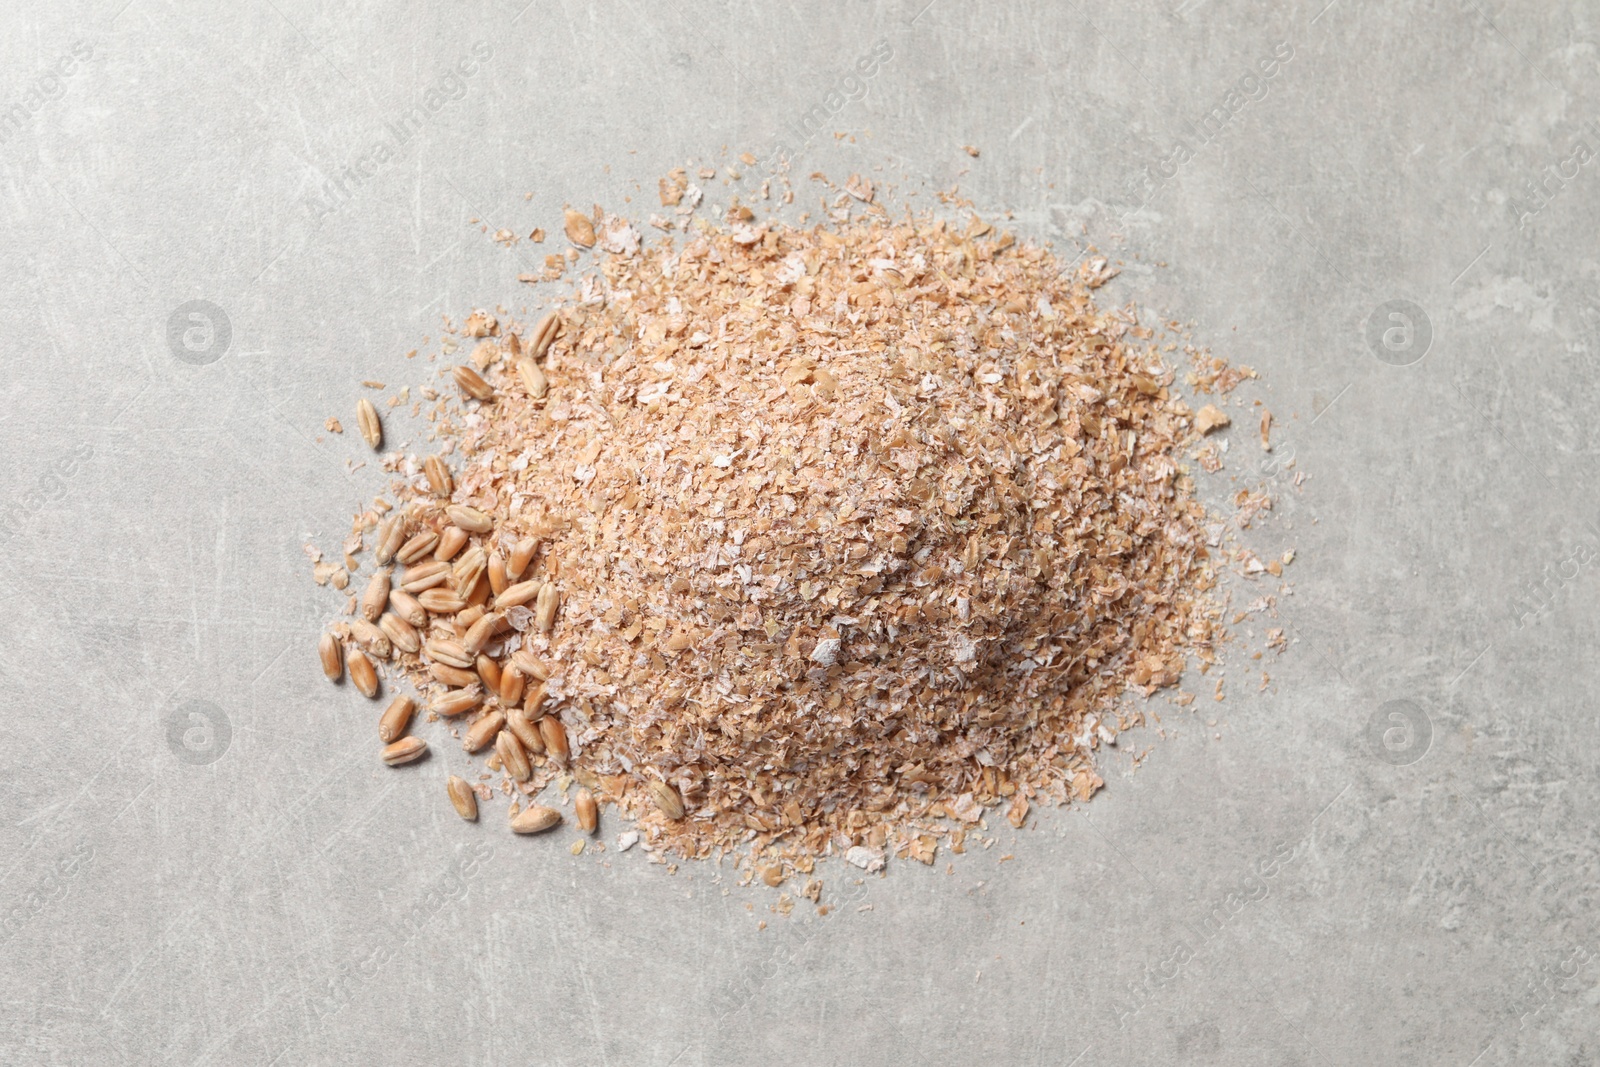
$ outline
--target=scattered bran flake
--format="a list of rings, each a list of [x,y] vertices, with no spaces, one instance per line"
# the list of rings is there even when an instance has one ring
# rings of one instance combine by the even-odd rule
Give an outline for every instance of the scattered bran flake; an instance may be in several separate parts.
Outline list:
[[[1224,360],[1191,345],[1186,345],[1185,350],[1195,368],[1189,379],[1199,393],[1219,392],[1226,395],[1244,381],[1258,377],[1251,367],[1230,365]],[[1175,328],[1180,324],[1170,324]]]
[[[1098,309],[1089,294],[1117,271],[1098,257],[1069,272],[1051,253],[982,222],[869,214],[832,228],[696,221],[683,240],[641,244],[637,229],[599,211],[565,214],[568,240],[594,250],[595,266],[560,307],[535,394],[512,358],[478,362],[495,395],[485,402],[438,394],[430,434],[452,469],[451,499],[433,497],[417,457],[396,457],[398,502],[408,508],[406,536],[447,526],[446,504],[477,508],[491,523],[456,559],[505,558],[523,541],[538,545],[522,579],[550,585],[549,615],[529,601],[484,653],[538,679],[543,710],[563,725],[578,780],[635,821],[618,850],[642,838],[653,857],[776,848],[780,876],[828,853],[875,872],[889,851],[932,864],[940,836],[962,851],[962,830],[1008,799],[1007,821],[1022,826],[1033,802],[1087,801],[1105,782],[1094,772],[1094,749],[1115,736],[1108,710],[1130,686],[1148,692],[1176,684],[1191,653],[1209,665],[1220,633],[1203,511],[1175,459],[1228,417],[1210,404],[1197,417],[1172,389],[1174,375],[1129,309]],[[458,641],[492,598],[487,571],[472,569],[458,591],[466,610],[440,607],[423,639]],[[525,349],[534,329],[477,310],[461,332]],[[446,692],[426,654],[395,652],[398,669],[428,698]],[[664,205],[700,199],[681,169],[660,184]],[[529,797],[554,777],[549,757],[535,754]],[[669,819],[659,799],[662,782],[682,800],[683,818]],[[861,179],[845,198],[870,203],[871,185]],[[1228,369],[1207,364],[1216,388]]]
[[[1029,809],[1029,803],[1026,797],[1017,795],[1013,800],[1007,811],[1008,822],[1015,828],[1021,828],[1025,823]]]
[[[1195,429],[1202,434],[1208,434],[1217,429],[1224,428],[1231,424],[1231,417],[1214,405],[1207,404],[1195,415]]]
[[[1253,491],[1242,489],[1235,494],[1233,502],[1238,510],[1235,521],[1241,529],[1249,528],[1254,520],[1263,512],[1271,510],[1273,505],[1269,494],[1261,490]]]
[[[594,227],[590,219],[579,212],[569,208],[565,210],[565,233],[571,243],[581,248],[588,248],[594,245],[596,237]]]
[[[343,434],[343,428],[341,422],[335,417],[330,416],[325,421],[325,429],[330,432],[338,434]]]
[[[685,172],[680,168],[673,171],[670,175],[659,180],[659,198],[662,206],[675,206],[679,205],[687,188],[687,180]]]

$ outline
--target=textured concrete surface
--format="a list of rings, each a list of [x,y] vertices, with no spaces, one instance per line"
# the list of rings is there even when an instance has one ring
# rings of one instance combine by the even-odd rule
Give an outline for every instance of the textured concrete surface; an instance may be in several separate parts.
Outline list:
[[[1600,285],[1600,18],[1589,5],[1138,0],[1131,3],[650,4],[72,1],[10,5],[0,17],[0,403],[5,743],[0,760],[0,1061],[9,1064],[663,1063],[1369,1064],[1588,1064],[1600,1059],[1595,681]],[[325,416],[350,417],[361,379],[420,383],[425,368],[404,358],[450,314],[526,299],[515,278],[551,248],[499,248],[468,221],[556,232],[563,202],[650,209],[656,176],[688,160],[721,162],[727,152],[799,152],[798,172],[858,170],[921,196],[950,184],[1071,255],[1090,239],[1128,263],[1108,294],[1193,323],[1196,339],[1260,370],[1286,473],[1236,430],[1229,475],[1279,490],[1274,520],[1249,534],[1260,552],[1298,551],[1280,613],[1298,641],[1266,670],[1234,653],[1224,703],[1164,714],[1168,737],[1129,739],[1104,758],[1108,787],[1087,810],[1049,813],[983,851],[861,883],[826,867],[826,919],[692,866],[671,877],[636,851],[600,861],[458,821],[442,799],[443,759],[400,774],[375,763],[372,706],[319,678],[311,645],[331,598],[311,585],[301,543],[336,544],[350,513],[382,484],[354,437],[323,434]],[[880,40],[890,53],[860,82],[845,79]],[[426,119],[402,138],[390,126],[419,104]],[[808,141],[800,124],[820,106],[826,133]]]

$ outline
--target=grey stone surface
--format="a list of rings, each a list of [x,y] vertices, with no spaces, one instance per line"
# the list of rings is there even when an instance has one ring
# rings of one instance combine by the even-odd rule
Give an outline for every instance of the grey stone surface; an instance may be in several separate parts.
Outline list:
[[[0,1061],[9,1064],[663,1063],[1368,1064],[1588,1064],[1600,1060],[1595,667],[1600,293],[1600,28],[1591,5],[1137,0],[1133,3],[647,4],[74,1],[12,5],[0,16],[0,501],[6,557],[0,693]],[[833,915],[770,915],[773,898],[695,864],[670,877],[637,852],[582,857],[458,820],[443,799],[444,758],[396,773],[376,764],[371,705],[321,681],[311,648],[332,600],[310,584],[301,543],[337,544],[350,513],[382,485],[352,430],[361,379],[420,383],[427,366],[404,355],[474,306],[526,303],[516,278],[553,246],[498,247],[472,223],[557,232],[563,202],[651,210],[655,179],[673,165],[798,150],[797,173],[862,171],[922,204],[949,184],[1070,256],[1089,240],[1127,263],[1108,295],[1193,324],[1194,339],[1263,373],[1242,395],[1269,405],[1304,488],[1261,462],[1239,412],[1228,476],[1277,488],[1274,518],[1247,535],[1260,552],[1298,551],[1280,613],[1297,640],[1258,692],[1259,622],[1229,658],[1226,703],[1163,710],[1164,727],[1105,753],[1106,792],[966,855],[857,884],[835,865],[823,871]],[[403,145],[388,128],[432,89],[449,95]],[[892,52],[854,94],[828,96],[880,39]],[[1418,307],[1431,335],[1425,354],[1384,305]],[[795,126],[821,105],[827,132],[806,142]],[[1293,53],[1259,84],[1245,76],[1276,50]]]

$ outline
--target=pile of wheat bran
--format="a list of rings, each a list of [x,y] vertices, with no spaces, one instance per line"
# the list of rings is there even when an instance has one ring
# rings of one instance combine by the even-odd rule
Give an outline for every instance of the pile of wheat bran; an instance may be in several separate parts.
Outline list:
[[[1198,433],[1148,330],[1128,310],[1096,308],[1089,294],[1113,273],[1101,259],[1068,271],[1051,253],[974,219],[892,218],[871,206],[864,218],[806,229],[746,218],[644,243],[626,221],[598,216],[569,239],[599,245],[594,269],[538,330],[483,311],[468,320],[471,374],[426,410],[451,473],[446,499],[417,456],[389,453],[399,505],[384,532],[407,539],[454,525],[446,505],[476,509],[492,526],[464,538],[491,561],[459,600],[427,615],[421,638],[453,649],[474,621],[497,614],[480,701],[459,723],[503,713],[501,673],[528,675],[512,696],[559,720],[571,752],[565,760],[533,754],[533,775],[498,785],[521,802],[566,772],[634,823],[647,847],[694,858],[736,850],[782,874],[831,853],[873,870],[890,854],[932,863],[940,844],[962,852],[965,834],[996,804],[1020,827],[1033,803],[1088,799],[1099,786],[1093,751],[1125,725],[1117,697],[1176,684],[1190,655],[1209,663],[1218,630],[1200,508],[1176,460]],[[523,604],[495,610],[508,583],[503,560],[537,545],[518,581],[549,585],[555,610],[546,633]],[[438,706],[464,679],[396,646],[390,668]]]

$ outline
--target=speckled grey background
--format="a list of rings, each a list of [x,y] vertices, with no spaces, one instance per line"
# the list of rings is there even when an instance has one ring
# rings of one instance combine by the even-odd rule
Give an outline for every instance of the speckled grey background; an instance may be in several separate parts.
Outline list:
[[[69,1],[10,5],[0,17],[0,538],[5,546],[0,768],[0,1061],[9,1064],[863,1064],[1588,1064],[1600,1059],[1595,667],[1600,303],[1600,18],[1589,5],[1141,0],[1128,3],[652,4]],[[638,852],[583,857],[454,817],[440,787],[457,756],[394,772],[376,763],[373,706],[319,678],[310,642],[333,600],[310,584],[302,542],[335,546],[352,512],[383,484],[353,434],[324,435],[324,417],[350,417],[361,379],[421,383],[427,367],[404,357],[448,315],[527,298],[515,278],[554,246],[498,247],[468,221],[556,232],[564,201],[647,212],[669,167],[784,148],[840,179],[854,169],[920,194],[951,185],[1072,257],[1090,239],[1128,264],[1107,293],[1194,323],[1195,339],[1259,370],[1287,472],[1263,461],[1242,423],[1215,493],[1271,480],[1279,505],[1249,544],[1298,551],[1280,613],[1296,642],[1258,692],[1259,622],[1242,627],[1223,702],[1164,714],[1168,737],[1128,739],[1104,758],[1108,789],[1086,810],[1047,813],[991,848],[859,884],[826,865],[826,919],[693,866],[669,877]],[[891,54],[859,85],[845,76],[881,40]],[[389,126],[420,102],[426,120],[401,144]],[[826,133],[807,142],[796,126],[820,106]]]

